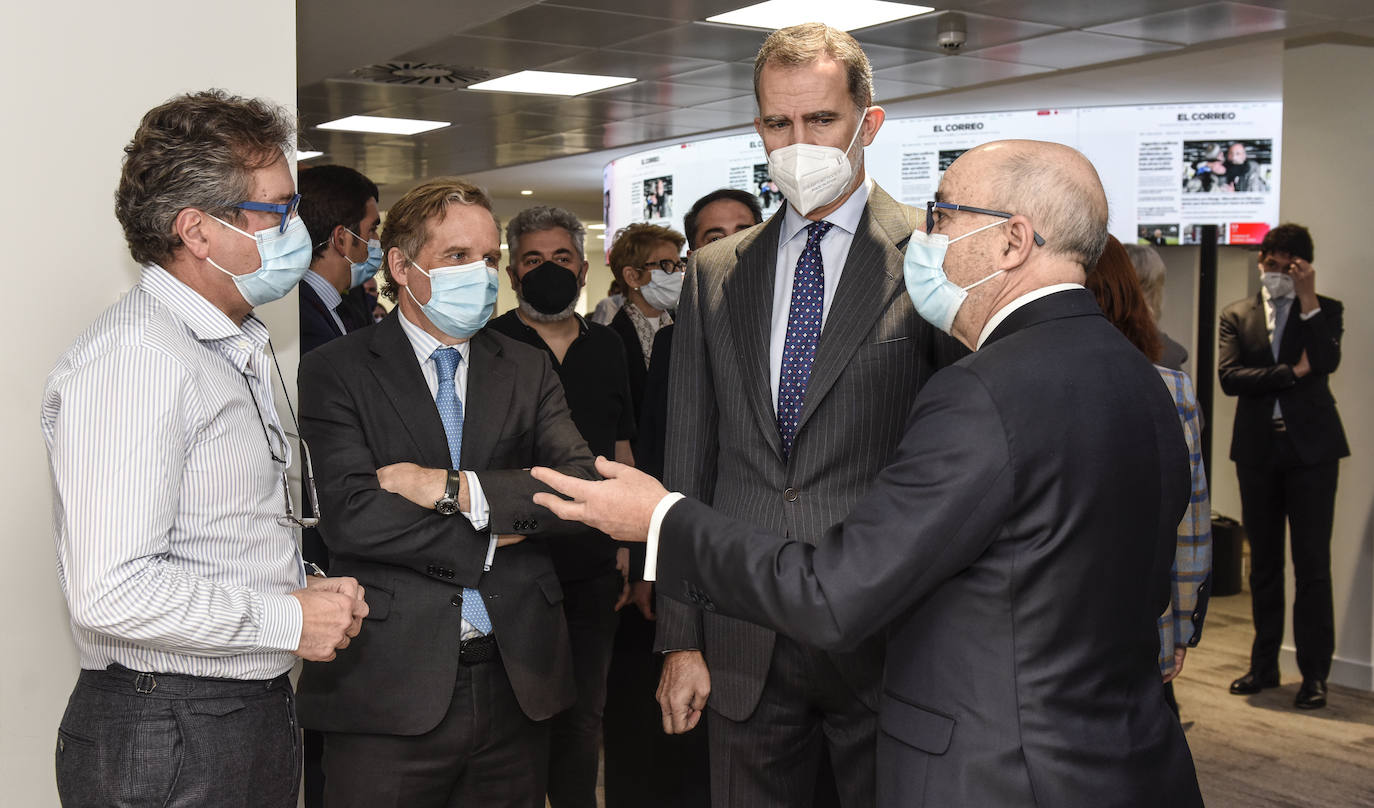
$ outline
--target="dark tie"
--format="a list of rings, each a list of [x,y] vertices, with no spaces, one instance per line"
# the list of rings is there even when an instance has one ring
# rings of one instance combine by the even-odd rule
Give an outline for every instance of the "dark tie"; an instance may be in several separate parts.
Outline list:
[[[824,269],[819,243],[833,225],[825,220],[807,225],[807,241],[795,268],[778,386],[777,423],[784,456],[789,456],[797,428],[821,329],[824,298]]]
[[[462,357],[457,348],[441,348],[434,351],[431,358],[435,361],[438,373],[436,403],[447,438],[452,469],[461,469],[460,462],[463,422],[463,406],[456,393],[455,374]],[[491,622],[480,593],[476,589],[464,588],[462,600],[462,617],[474,628],[484,634],[491,633]]]

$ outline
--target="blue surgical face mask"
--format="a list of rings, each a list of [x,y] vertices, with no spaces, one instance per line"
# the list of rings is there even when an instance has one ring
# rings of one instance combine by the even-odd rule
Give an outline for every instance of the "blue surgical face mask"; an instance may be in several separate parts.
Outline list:
[[[904,262],[904,278],[908,293],[918,314],[941,331],[949,334],[958,311],[967,296],[968,291],[1004,272],[1000,270],[968,286],[960,287],[949,280],[942,265],[949,245],[982,231],[1004,224],[1007,220],[1001,220],[952,239],[942,234],[928,234],[920,230],[913,232],[907,245]]]
[[[419,272],[430,279],[431,291],[429,302],[421,304],[406,285],[406,291],[434,325],[447,335],[457,339],[469,338],[484,326],[493,312],[499,288],[496,268],[487,266],[485,260],[480,259],[465,265],[444,267],[426,271],[413,261],[409,261]]]
[[[350,288],[356,287],[375,275],[380,268],[383,258],[383,252],[380,241],[376,239],[366,240],[368,251],[367,257],[363,262],[350,263],[351,277]],[[364,240],[347,228],[343,230],[362,242]]]
[[[309,235],[303,220],[297,216],[292,218],[284,232],[274,226],[252,233],[246,232],[216,217],[210,217],[237,233],[256,241],[261,262],[260,268],[246,274],[236,274],[225,269],[207,256],[207,261],[218,270],[231,277],[243,298],[251,306],[256,307],[283,297],[297,285],[310,266],[312,247]]]

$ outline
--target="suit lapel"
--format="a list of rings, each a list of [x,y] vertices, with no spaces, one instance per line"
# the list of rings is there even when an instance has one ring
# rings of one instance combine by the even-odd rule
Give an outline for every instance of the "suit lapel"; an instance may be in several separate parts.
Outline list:
[[[489,467],[495,445],[501,436],[514,390],[514,378],[499,342],[484,330],[472,337],[469,359],[461,457],[463,468],[484,469]]]
[[[1245,334],[1245,343],[1262,349],[1264,364],[1269,365],[1274,364],[1271,342],[1266,321],[1266,316],[1262,293],[1257,293],[1244,317],[1243,326]]]
[[[834,385],[879,318],[887,309],[896,295],[904,292],[902,273],[903,254],[895,245],[909,236],[913,225],[908,220],[902,207],[875,184],[856,229],[816,352],[797,429],[798,434]]]
[[[405,334],[398,319],[401,315],[397,308],[373,329],[369,346],[373,356],[368,366],[381,390],[395,410],[395,419],[409,434],[418,451],[417,463],[428,468],[446,468],[450,466],[447,438],[432,395],[424,378],[411,343]]]
[[[756,237],[742,241],[737,250],[737,261],[722,285],[732,331],[743,373],[739,382],[767,442],[781,460],[782,450],[771,399],[770,341],[773,292],[776,274],[776,257],[783,217],[781,211],[773,216]]]

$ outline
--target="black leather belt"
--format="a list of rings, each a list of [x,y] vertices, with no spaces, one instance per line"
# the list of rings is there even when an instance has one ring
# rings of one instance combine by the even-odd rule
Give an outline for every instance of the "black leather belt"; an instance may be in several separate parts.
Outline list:
[[[498,647],[494,634],[486,634],[460,642],[459,653],[459,660],[462,665],[475,665],[490,662],[498,657]]]

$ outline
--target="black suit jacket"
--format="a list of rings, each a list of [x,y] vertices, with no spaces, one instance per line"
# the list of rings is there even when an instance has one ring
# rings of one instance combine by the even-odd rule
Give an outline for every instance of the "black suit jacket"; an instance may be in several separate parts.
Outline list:
[[[1343,306],[1339,301],[1318,295],[1319,312],[1307,320],[1301,318],[1296,299],[1290,307],[1276,362],[1268,335],[1262,293],[1228,305],[1220,314],[1218,370],[1223,393],[1238,397],[1230,454],[1231,460],[1246,464],[1261,464],[1269,460],[1274,402],[1278,401],[1294,448],[1305,465],[1334,460],[1350,455],[1348,445],[1329,385],[1329,376],[1340,364],[1343,327]],[[1298,379],[1292,370],[1306,350],[1312,372]]]
[[[643,358],[643,353],[634,325],[622,307],[612,319],[608,327],[619,336],[625,348],[631,399],[635,404],[636,425],[641,422],[643,400],[647,375],[647,366]],[[637,446],[637,441],[633,444]]]
[[[776,259],[783,215],[694,251],[677,312],[668,407],[664,484],[774,533],[813,543],[852,508],[890,458],[919,386],[937,369],[968,352],[917,315],[906,292],[903,277],[903,248],[913,229],[924,221],[921,212],[896,202],[875,184],[859,222],[818,344],[791,454],[783,458],[770,387],[769,342]],[[733,721],[746,719],[758,704],[770,667],[775,635],[770,630],[718,614],[703,615],[661,598],[655,639],[657,650],[702,649],[713,678],[709,706]],[[882,661],[882,641],[876,640],[833,659],[856,695],[871,707],[877,707]]]
[[[302,355],[344,334],[330,315],[329,309],[314,290],[304,281],[298,285],[299,291],[298,296],[301,340],[300,351]],[[345,321],[345,326],[349,331],[356,330],[357,326]],[[340,314],[341,320],[345,316]]]
[[[561,522],[530,500],[541,487],[523,470],[534,465],[552,466],[581,477],[593,477],[592,459],[568,412],[561,385],[543,352],[486,330],[471,338],[461,466],[477,473],[490,505],[490,531],[530,535],[526,541],[497,550],[491,571],[482,572],[490,538],[460,515],[444,516],[379,489],[375,469],[404,460],[434,469],[451,466],[443,423],[395,310],[380,325],[340,338],[302,357],[299,372],[302,432],[312,451],[322,514],[320,530],[331,553],[331,574],[356,577],[364,587],[371,611],[359,636],[332,663],[306,664],[299,683],[299,710],[303,726],[326,731],[418,735],[434,727],[448,709],[457,673],[462,587],[479,587],[490,615],[505,668],[522,709],[531,719],[546,719],[572,704],[575,696],[561,591],[543,536],[584,527]]]
[[[1201,806],[1194,767],[1180,726],[1165,704],[1158,674],[1156,618],[1169,604],[1176,529],[1191,493],[1187,450],[1173,402],[1152,365],[1107,322],[1086,290],[1043,297],[1010,314],[980,351],[935,375],[918,396],[895,457],[852,511],[816,545],[784,541],[688,499],[671,507],[662,526],[658,572],[660,591],[714,613],[744,617],[823,648],[848,649],[875,635],[888,641],[878,738],[878,804],[884,808],[919,806],[1172,806]]]

